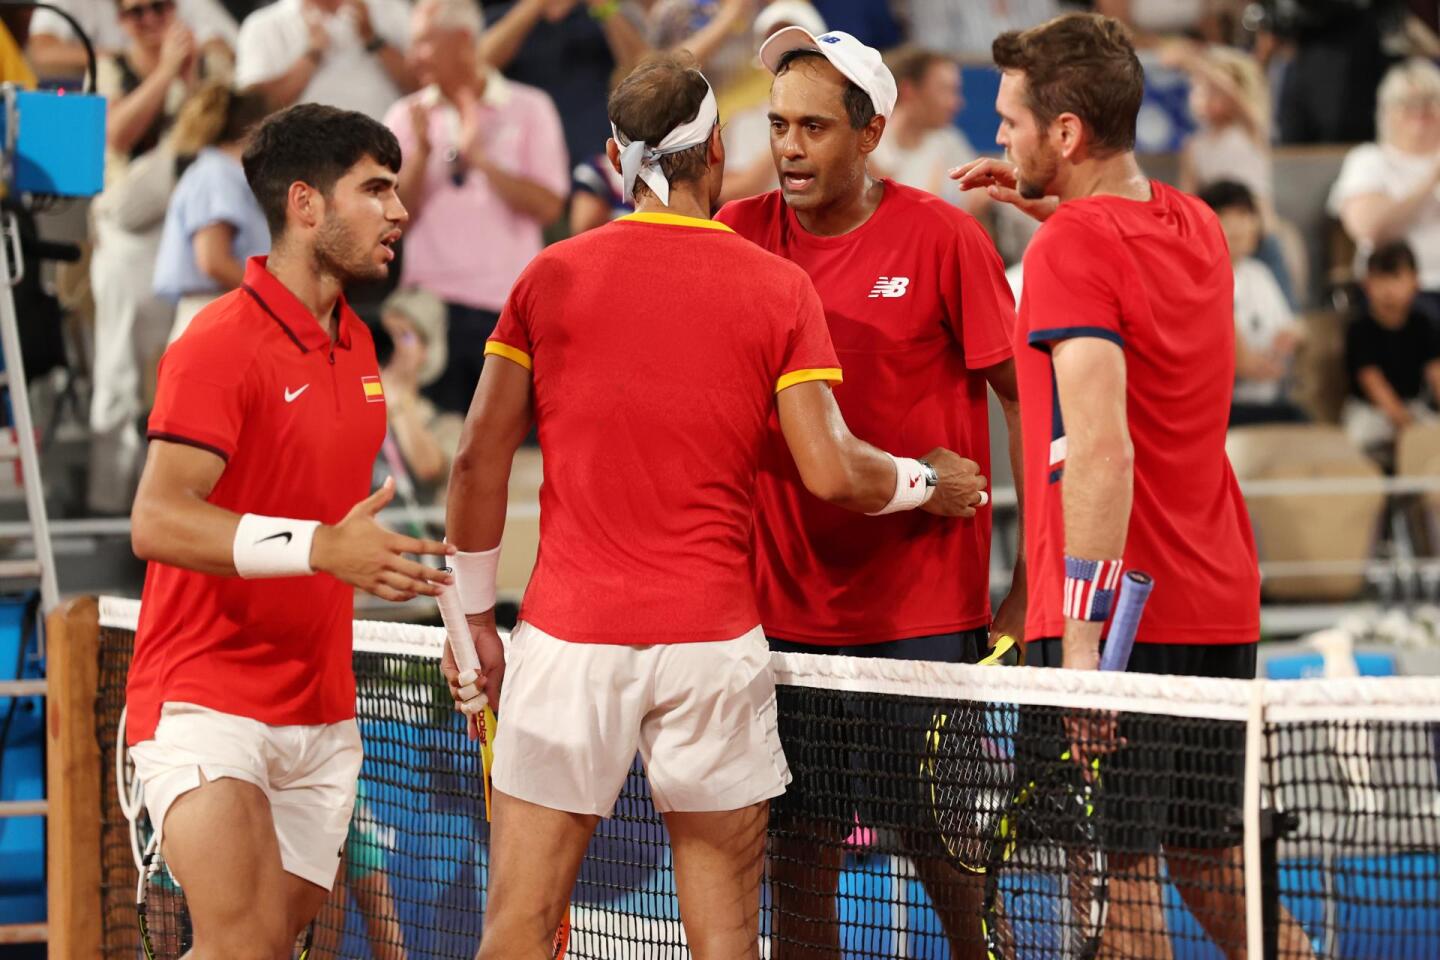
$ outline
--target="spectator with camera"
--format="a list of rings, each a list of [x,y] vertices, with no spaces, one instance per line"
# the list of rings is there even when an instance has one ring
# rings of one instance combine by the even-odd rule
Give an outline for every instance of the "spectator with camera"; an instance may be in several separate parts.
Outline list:
[[[478,56],[477,39],[482,31],[481,14],[473,0],[421,0],[414,13],[412,59],[424,88],[394,104],[385,119],[400,141],[404,158],[397,189],[412,218],[405,239],[401,286],[424,288],[447,303],[449,364],[427,393],[439,408],[462,413],[467,410],[484,361],[484,346],[515,279],[543,246],[543,229],[563,214],[570,178],[563,128],[552,99],[539,89],[507,79]],[[476,243],[476,230],[484,231],[485,242]]]

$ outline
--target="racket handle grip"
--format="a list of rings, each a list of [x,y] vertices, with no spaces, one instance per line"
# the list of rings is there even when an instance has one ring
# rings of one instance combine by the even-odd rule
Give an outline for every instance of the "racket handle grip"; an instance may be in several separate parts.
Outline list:
[[[477,677],[481,674],[481,666],[460,600],[458,590],[454,584],[442,586],[437,597],[437,602],[451,652],[462,675],[472,670]]]
[[[1153,578],[1144,572],[1133,570],[1123,576],[1115,612],[1101,653],[1100,670],[1122,672],[1127,668],[1143,609],[1154,586]]]

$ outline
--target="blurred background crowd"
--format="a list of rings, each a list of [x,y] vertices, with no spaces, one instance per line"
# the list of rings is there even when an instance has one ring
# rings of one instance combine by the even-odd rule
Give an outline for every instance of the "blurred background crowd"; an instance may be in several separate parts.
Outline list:
[[[143,458],[143,428],[159,355],[204,304],[240,284],[246,257],[267,251],[270,237],[238,163],[248,130],[271,111],[310,100],[362,111],[388,124],[404,147],[400,193],[412,216],[397,268],[384,288],[352,291],[352,302],[378,335],[391,428],[376,474],[395,474],[416,526],[433,518],[488,336],[514,278],[545,244],[603,224],[627,210],[618,177],[604,158],[607,91],[649,51],[687,48],[697,57],[718,93],[727,150],[725,200],[775,188],[766,114],[770,78],[755,59],[759,43],[782,26],[844,30],[886,51],[900,94],[871,171],[936,193],[982,220],[1022,289],[1021,257],[1036,225],[980,196],[961,195],[945,175],[951,167],[996,150],[991,39],[1072,9],[1091,8],[1126,21],[1140,44],[1148,82],[1138,139],[1148,173],[1199,194],[1221,217],[1234,259],[1237,344],[1231,456],[1248,486],[1271,600],[1344,600],[1365,589],[1377,558],[1433,558],[1432,490],[1376,487],[1374,477],[1440,476],[1440,17],[1435,0],[688,0],[53,0],[87,33],[98,59],[94,85],[108,100],[106,191],[91,205],[35,211],[35,230],[80,245],[81,259],[47,268],[21,293],[30,365],[50,397],[45,425],[54,510],[63,517],[125,515]],[[84,82],[88,54],[67,20],[52,10],[0,9],[0,80],[72,88]]]

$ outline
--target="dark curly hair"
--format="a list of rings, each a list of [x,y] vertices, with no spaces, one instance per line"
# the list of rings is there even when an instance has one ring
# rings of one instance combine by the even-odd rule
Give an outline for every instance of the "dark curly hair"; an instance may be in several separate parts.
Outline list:
[[[302,181],[329,198],[337,181],[363,159],[369,157],[397,174],[401,166],[401,148],[394,134],[388,128],[364,114],[316,104],[303,104],[290,107],[271,116],[256,128],[242,157],[246,178],[264,213],[273,239],[277,240],[284,232],[290,185]]]

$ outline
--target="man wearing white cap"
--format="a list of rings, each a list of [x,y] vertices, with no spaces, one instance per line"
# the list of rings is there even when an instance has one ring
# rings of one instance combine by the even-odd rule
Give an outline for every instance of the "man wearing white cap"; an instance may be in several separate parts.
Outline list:
[[[769,113],[772,156],[781,179],[780,190],[727,205],[717,217],[741,235],[803,267],[822,298],[832,339],[846,366],[846,382],[835,390],[836,400],[857,434],[886,449],[910,450],[933,437],[989,469],[987,381],[1001,400],[1009,426],[1012,464],[1020,459],[1017,394],[1010,342],[1015,310],[999,256],[974,218],[936,196],[867,174],[867,160],[880,142],[896,99],[896,82],[877,51],[838,31],[816,36],[798,27],[776,32],[759,51],[774,76]],[[1026,573],[1017,563],[1010,595],[992,620],[989,598],[990,520],[988,510],[961,521],[911,515],[865,524],[808,496],[774,435],[756,490],[756,573],[761,619],[774,650],[974,663],[995,635],[1022,636]],[[781,690],[780,733],[791,759],[797,787],[775,804],[776,957],[839,957],[835,899],[845,840],[858,820],[900,838],[936,904],[956,956],[985,956],[978,923],[979,885],[949,865],[930,826],[901,814],[928,809],[927,799],[907,794],[895,785],[912,784],[921,745],[867,741],[880,725],[838,701],[830,711],[789,703]]]
[[[676,887],[690,951],[701,960],[757,957],[761,876],[768,804],[791,779],[776,733],[775,688],[750,569],[753,492],[771,418],[777,415],[803,485],[815,495],[851,510],[876,514],[918,509],[950,516],[973,517],[984,483],[973,462],[936,448],[926,462],[892,456],[856,439],[844,425],[829,386],[842,379],[819,300],[802,270],[747,243],[710,218],[725,166],[715,98],[705,78],[683,58],[662,55],[639,66],[608,101],[614,136],[606,150],[638,212],[548,248],[527,267],[510,294],[494,334],[451,478],[447,518],[460,596],[484,675],[462,687],[450,654],[443,665],[457,701],[472,710],[481,696],[498,705],[488,906],[480,958],[544,958],[598,818],[610,815],[638,748],[673,847]],[[495,579],[511,459],[535,420],[544,464],[540,550],[506,657],[494,627]]]

